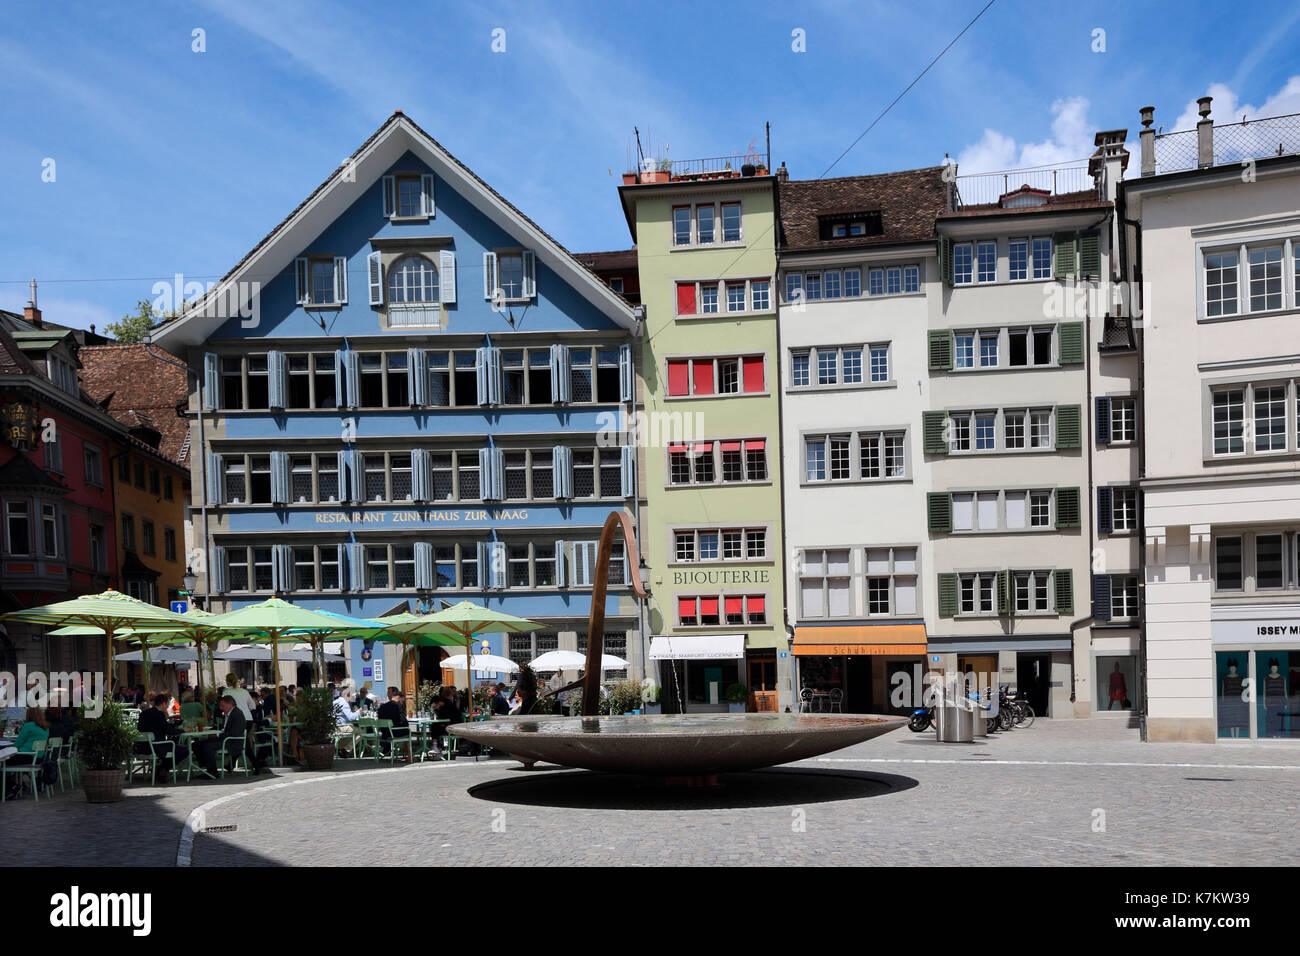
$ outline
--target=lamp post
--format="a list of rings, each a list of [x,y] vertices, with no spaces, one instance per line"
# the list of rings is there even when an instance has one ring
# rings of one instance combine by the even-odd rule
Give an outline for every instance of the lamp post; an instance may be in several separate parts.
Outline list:
[[[197,576],[188,565],[182,580],[187,596],[192,602],[195,601],[195,590],[197,586]]]

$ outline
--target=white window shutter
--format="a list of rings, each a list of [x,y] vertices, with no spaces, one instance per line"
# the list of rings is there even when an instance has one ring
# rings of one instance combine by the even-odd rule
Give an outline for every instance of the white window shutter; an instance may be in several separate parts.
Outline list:
[[[295,260],[296,292],[298,305],[307,306],[309,299],[309,269],[308,260],[304,257],[299,257]]]
[[[373,306],[383,306],[383,270],[381,253],[376,251],[367,255],[368,270],[369,304]]]
[[[620,401],[625,402],[634,401],[634,374],[631,345],[625,343],[620,346],[619,355],[620,389]]]
[[[572,456],[571,449],[563,445],[555,445],[553,449],[553,460],[552,464],[554,496],[558,499],[567,499],[572,498]]]
[[[433,218],[435,214],[434,193],[434,176],[431,174],[422,174],[421,181],[422,215]]]
[[[495,589],[504,589],[506,585],[506,545],[502,542],[491,542],[491,586]]]
[[[344,353],[344,368],[347,398],[346,407],[355,407],[359,405],[360,399],[359,372],[359,357],[357,352],[349,350]],[[340,406],[344,405],[340,394]]]
[[[411,347],[408,351],[408,372],[411,400],[413,405],[422,406],[428,404],[428,386],[429,378],[426,353],[424,349]]]
[[[285,405],[287,362],[284,352],[277,350],[269,350],[267,354],[268,394],[268,406],[273,409],[283,409]]]
[[[206,460],[207,472],[207,504],[214,505],[225,504],[224,485],[224,468],[221,454],[209,454]]]
[[[485,541],[480,541],[476,544],[478,571],[478,587],[486,590],[490,585],[491,574],[490,569],[491,560],[490,543]]]
[[[348,406],[346,391],[346,380],[344,364],[345,360],[345,353],[341,350],[336,350],[334,354],[335,362],[334,368],[336,393],[335,398],[337,408],[342,408]]]
[[[432,544],[428,542],[416,542],[414,546],[415,584],[416,589],[431,590],[433,586],[433,557]]]
[[[289,457],[287,452],[281,451],[271,451],[270,456],[271,486],[271,500],[273,504],[287,504],[289,500],[290,485],[289,470]]]
[[[492,491],[494,500],[504,500],[504,452],[500,449],[492,449]]]
[[[347,579],[350,590],[357,591],[364,590],[365,575],[364,556],[364,547],[361,543],[351,542],[346,545],[347,551]]]
[[[552,345],[550,358],[552,399],[553,403],[566,403],[570,401],[571,395],[571,382],[569,362],[569,350],[567,346],[559,345]]]
[[[635,493],[636,463],[635,445],[624,445],[621,449],[621,471],[622,497],[627,498],[633,497]]]
[[[337,474],[338,502],[346,502],[350,500],[348,471],[349,459],[347,449],[338,450],[336,460]]]
[[[385,175],[382,179],[383,205],[383,215],[391,219],[396,213],[395,184],[395,177],[392,175]]]
[[[348,299],[347,282],[347,258],[339,256],[334,258],[335,302],[339,304],[346,304]]]
[[[483,268],[484,298],[490,302],[493,298],[498,283],[497,274],[498,261],[496,254],[492,252],[483,252]]]
[[[412,449],[412,498],[418,502],[428,502],[432,496],[432,482],[431,455],[426,449]]]
[[[556,586],[562,588],[566,587],[566,582],[565,541],[556,539],[555,544],[556,565],[555,578]]]
[[[573,569],[574,587],[591,587],[593,582],[594,557],[596,542],[574,542],[574,553]]]
[[[203,408],[207,410],[214,410],[218,407],[219,391],[219,385],[218,356],[213,353],[204,353],[204,395]]]
[[[478,347],[475,353],[476,388],[478,404],[482,406],[490,404],[490,399],[488,382],[489,376],[489,355],[490,349],[486,347]]]
[[[488,349],[487,382],[489,403],[494,406],[501,404],[502,379],[501,354],[500,349],[494,346]]]
[[[454,250],[441,250],[439,254],[439,295],[441,304],[456,304],[456,263]]]
[[[478,449],[480,498],[484,500],[490,500],[492,492],[492,466],[491,449],[487,448]]]
[[[535,256],[531,250],[524,250],[522,254],[523,278],[523,296],[526,300],[536,296]]]

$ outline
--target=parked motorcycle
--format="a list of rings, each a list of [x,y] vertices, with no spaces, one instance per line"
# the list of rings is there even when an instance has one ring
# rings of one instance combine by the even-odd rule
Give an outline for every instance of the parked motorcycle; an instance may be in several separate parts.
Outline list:
[[[918,733],[928,730],[937,725],[935,710],[934,706],[927,708],[921,708],[914,711],[909,718],[908,726],[911,731]]]

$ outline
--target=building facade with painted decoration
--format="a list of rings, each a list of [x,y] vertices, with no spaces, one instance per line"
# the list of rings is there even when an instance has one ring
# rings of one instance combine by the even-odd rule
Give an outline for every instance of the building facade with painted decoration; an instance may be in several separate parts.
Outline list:
[[[189,404],[194,421],[193,508],[206,555],[199,590],[210,609],[236,608],[278,594],[304,606],[373,617],[403,605],[419,610],[467,599],[545,623],[546,629],[525,636],[490,635],[488,649],[523,662],[557,647],[585,650],[597,536],[608,513],[631,506],[635,492],[635,453],[617,430],[636,398],[632,307],[532,221],[398,112],[199,301],[153,332],[153,341],[186,358],[199,380]],[[624,586],[635,567],[618,543],[612,563],[606,610],[606,649],[642,667],[637,605]],[[351,664],[357,683],[397,684],[396,653],[361,656],[361,642],[353,641]],[[438,679],[437,652],[420,661],[420,678]]]

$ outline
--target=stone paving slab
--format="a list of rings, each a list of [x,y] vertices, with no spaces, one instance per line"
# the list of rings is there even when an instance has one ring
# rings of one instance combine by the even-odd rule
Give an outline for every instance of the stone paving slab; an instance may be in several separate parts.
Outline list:
[[[29,797],[0,809],[8,849],[4,862],[64,865],[174,864],[191,811],[236,794],[202,813],[207,827],[236,826],[234,831],[188,836],[193,865],[338,865],[362,847],[383,865],[490,865],[506,859],[534,865],[866,865],[895,864],[1168,865],[1277,864],[1279,848],[1300,837],[1300,747],[1293,743],[1143,744],[1125,721],[1047,721],[970,744],[943,745],[905,729],[845,750],[782,768],[728,776],[722,789],[706,791],[661,791],[634,779],[554,768],[525,771],[508,759],[419,764],[376,773],[370,761],[339,761],[337,774],[296,772],[213,783],[129,788],[122,804],[90,807],[78,791],[36,804]]]

